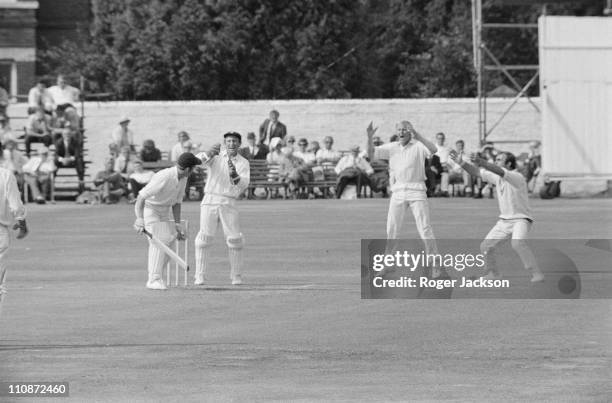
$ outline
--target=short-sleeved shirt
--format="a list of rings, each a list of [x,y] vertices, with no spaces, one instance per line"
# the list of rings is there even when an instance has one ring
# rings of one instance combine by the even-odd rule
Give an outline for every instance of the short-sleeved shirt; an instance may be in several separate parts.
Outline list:
[[[426,160],[431,154],[429,150],[420,142],[413,140],[404,146],[397,142],[384,144],[375,148],[374,159],[389,160],[391,192],[415,191],[424,193],[426,189],[425,184],[426,177],[425,172],[425,164]]]
[[[245,158],[238,154],[231,158],[233,163],[240,178],[237,184],[232,183],[230,179],[228,161],[230,157],[226,151],[222,151],[221,153],[209,158],[207,153],[200,153],[196,156],[201,159],[208,171],[207,180],[204,191],[205,195],[201,203],[202,205],[211,204],[227,204],[238,198],[243,191],[248,188],[250,180],[250,164]]]
[[[25,209],[21,201],[21,196],[17,186],[17,182],[13,173],[5,168],[0,168],[0,225],[7,226],[11,225],[15,219],[24,219],[26,214]]]
[[[528,202],[528,194],[526,181],[522,174],[502,168],[504,172],[504,176],[502,177],[480,167],[480,175],[483,180],[496,186],[496,192],[500,210],[500,214],[499,218],[507,220],[514,219],[527,219],[533,222]]]
[[[169,207],[181,202],[183,198],[187,181],[186,177],[179,180],[177,167],[169,167],[158,172],[152,177],[150,182],[139,192],[139,197],[146,199],[145,205],[152,208]]]

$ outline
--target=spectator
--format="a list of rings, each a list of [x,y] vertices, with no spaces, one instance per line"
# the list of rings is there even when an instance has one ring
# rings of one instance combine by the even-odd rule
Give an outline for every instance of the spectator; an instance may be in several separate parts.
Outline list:
[[[177,162],[178,158],[184,151],[184,143],[190,141],[190,137],[188,133],[184,131],[180,131],[177,135],[178,141],[171,149],[169,157],[170,161]],[[192,144],[190,142],[190,147]]]
[[[332,149],[334,141],[331,136],[326,136],[323,141],[324,145],[324,148],[319,150],[316,154],[316,160],[318,164],[328,163],[337,164],[342,157],[340,153]]]
[[[449,156],[450,150],[445,144],[445,134],[441,132],[436,134],[436,142],[437,152],[433,155],[438,158],[439,163],[434,161],[431,166],[436,170],[436,181],[439,182],[439,187],[437,184],[435,195],[442,197],[449,197],[448,188],[449,190],[449,170],[450,160]]]
[[[105,170],[98,172],[94,180],[94,184],[97,188],[100,194],[100,200],[106,204],[113,204],[119,202],[121,198],[125,193],[124,181],[122,177],[119,173],[114,171],[114,161],[112,158],[108,158],[105,162]]]
[[[130,162],[131,151],[129,146],[125,146],[121,148],[119,155],[114,162],[114,171],[119,173],[126,181],[132,172],[134,168],[131,161]]]
[[[51,121],[49,116],[45,114],[43,108],[37,108],[35,113],[30,115],[28,119],[28,123],[26,128],[25,143],[25,148],[26,154],[29,158],[31,151],[31,143],[42,143],[48,148],[53,142],[51,127]]]
[[[270,151],[266,158],[268,164],[277,164],[281,163],[284,157],[282,151],[283,146],[281,138],[274,138],[270,143]]]
[[[314,165],[316,161],[315,154],[312,153],[308,151],[307,152],[308,142],[306,138],[301,138],[298,143],[299,150],[293,153],[294,156],[303,160],[305,164],[310,165]]]
[[[473,198],[483,198],[483,192],[489,193],[489,198],[493,198],[493,185],[489,184],[485,184],[480,177],[477,177],[473,184]],[[479,152],[478,151],[478,156],[483,159],[490,163],[495,164],[497,152],[492,142],[486,142],[483,146]]]
[[[30,89],[28,93],[28,114],[30,115],[36,113],[39,108],[51,115],[53,106],[53,101],[46,87],[46,83],[42,80],[38,80],[35,86]]]
[[[154,141],[150,139],[144,141],[140,154],[140,159],[144,162],[158,162],[162,160],[162,156],[160,150],[156,148]]]
[[[269,152],[269,148],[264,144],[260,142],[258,145],[256,142],[255,135],[252,131],[247,134],[247,145],[239,150],[240,154],[245,158],[249,160],[265,160]]]
[[[149,183],[154,174],[154,172],[150,170],[144,170],[142,161],[138,160],[133,161],[133,166],[134,170],[129,176],[129,189],[128,200],[130,203],[134,203],[141,189]]]
[[[78,139],[73,136],[70,128],[64,128],[62,131],[62,137],[57,139],[55,143],[55,164],[58,169],[61,167],[75,167],[79,181],[79,194],[84,190],[84,172],[85,170]]]
[[[525,176],[527,183],[528,191],[532,192],[535,184],[535,180],[540,172],[541,166],[541,160],[540,149],[541,143],[538,141],[533,141],[529,143],[529,152],[527,158],[525,162]]]
[[[135,151],[134,141],[133,137],[133,133],[128,127],[130,120],[128,117],[124,116],[119,120],[117,128],[116,126],[113,130],[111,137],[111,142],[109,145],[110,154],[114,156],[118,155],[120,150],[124,147],[129,147],[131,151]]]
[[[63,113],[54,120],[56,121],[50,120],[53,124],[52,123],[53,143],[57,142],[62,136],[63,130],[69,130],[70,136],[76,139],[80,139],[79,133],[80,125],[80,119],[76,110],[74,107],[67,107]]]
[[[39,204],[44,204],[45,200],[51,189],[52,181],[52,174],[56,171],[56,167],[52,159],[48,157],[49,153],[48,147],[44,146],[39,149],[38,156],[35,156],[30,159],[23,165],[24,179],[26,184],[31,190],[34,200]]]
[[[469,156],[465,153],[463,140],[458,140],[455,145],[456,147],[457,160],[456,162],[449,158],[449,183],[456,183],[460,180],[461,186],[460,195],[467,195],[472,193],[471,184],[471,178],[467,170],[461,169],[461,163],[465,161],[465,162],[469,162]]]
[[[62,114],[69,107],[74,107],[78,104],[80,96],[80,92],[78,89],[67,84],[64,75],[59,74],[57,78],[57,84],[48,88],[48,93],[58,114]]]
[[[267,138],[271,145],[272,138],[279,137],[282,141],[287,134],[287,130],[285,125],[278,120],[279,116],[279,112],[275,110],[272,110],[269,115],[269,118],[264,121],[261,125],[259,129],[259,135],[260,143],[264,144]]]
[[[336,189],[336,197],[339,199],[347,185],[352,182],[356,184],[357,190],[357,197],[361,197],[361,187],[369,184],[369,180],[368,176],[373,174],[374,172],[368,161],[358,155],[360,151],[359,146],[354,146],[350,149],[351,153],[342,157],[336,166],[335,170],[338,176],[338,181]]]
[[[307,150],[314,155],[316,160],[316,155],[319,150],[321,149],[318,141],[312,141],[310,144],[310,148]]]
[[[284,147],[282,150],[283,158],[280,164],[279,171],[279,180],[288,185],[288,196],[290,197],[295,196],[295,192],[299,189],[308,178],[308,174],[306,170],[306,166],[303,160],[293,155],[294,154],[292,149],[288,147]]]
[[[27,163],[28,159],[17,149],[17,142],[12,139],[8,139],[2,144],[4,149],[3,152],[3,166],[7,169],[11,170],[17,177],[19,183],[21,178],[23,174],[23,166]]]
[[[15,140],[16,138],[10,126],[9,120],[10,122],[10,120],[8,116],[0,114],[0,142],[3,143],[7,140],[9,139],[13,139]]]
[[[286,147],[291,148],[292,152],[295,151],[295,144],[296,140],[294,136],[288,136],[286,140]]]

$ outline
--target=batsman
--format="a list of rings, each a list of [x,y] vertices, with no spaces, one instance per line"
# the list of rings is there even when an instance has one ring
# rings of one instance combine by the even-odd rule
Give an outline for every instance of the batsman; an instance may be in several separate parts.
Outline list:
[[[198,154],[197,157],[201,159],[208,172],[206,185],[204,191],[205,195],[201,204],[200,229],[195,239],[195,257],[196,269],[194,285],[203,285],[206,280],[206,276],[213,240],[220,222],[223,228],[229,252],[230,270],[230,279],[233,286],[242,284],[242,274],[244,238],[239,226],[239,215],[236,205],[236,200],[248,187],[250,179],[250,166],[248,161],[238,153],[241,143],[241,134],[234,132],[224,133],[224,151],[221,150],[221,144],[215,144],[208,152]]]
[[[155,238],[167,245],[172,244],[175,239],[183,240],[185,235],[180,223],[181,219],[181,205],[185,191],[187,179],[195,166],[199,165],[203,162],[191,153],[183,153],[178,159],[174,167],[164,169],[156,173],[148,184],[140,191],[135,204],[135,211],[136,219],[133,227],[138,233],[142,233],[146,230]],[[156,246],[150,238],[148,257],[148,279],[146,287],[153,290],[166,290],[167,286],[163,282],[162,275],[163,269],[169,259],[164,251]],[[171,213],[174,223],[172,222]]]

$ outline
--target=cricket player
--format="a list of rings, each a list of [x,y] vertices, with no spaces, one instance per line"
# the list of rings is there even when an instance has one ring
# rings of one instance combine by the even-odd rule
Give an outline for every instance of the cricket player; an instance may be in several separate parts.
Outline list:
[[[184,240],[184,233],[180,223],[181,217],[181,205],[185,191],[187,179],[195,166],[199,165],[203,162],[191,153],[183,153],[179,157],[175,166],[170,168],[164,169],[156,173],[151,180],[139,193],[135,205],[135,211],[136,219],[134,225],[135,230],[140,234],[145,229],[162,242],[169,245],[176,239]],[[148,279],[146,287],[153,290],[166,290],[167,288],[163,281],[162,276],[163,269],[169,259],[164,252],[149,241],[148,264]],[[171,220],[171,212],[175,225],[173,226]]]
[[[234,132],[224,133],[224,141],[225,149],[221,152],[221,144],[216,144],[208,152],[198,154],[198,158],[202,159],[208,172],[206,185],[204,191],[205,195],[201,204],[200,229],[195,240],[195,258],[196,268],[194,284],[201,285],[205,284],[212,243],[220,221],[223,228],[229,253],[231,285],[242,285],[242,273],[244,237],[240,230],[238,211],[236,205],[236,201],[240,194],[248,188],[250,177],[250,166],[248,161],[238,153],[241,143],[241,134]]]
[[[405,219],[406,210],[410,208],[415,219],[417,230],[425,245],[427,254],[437,254],[438,250],[433,230],[430,221],[425,182],[425,163],[427,158],[434,154],[437,150],[436,146],[417,132],[408,121],[403,121],[397,124],[398,141],[384,144],[373,149],[372,138],[377,129],[373,128],[371,122],[367,129],[369,150],[369,155],[373,155],[374,159],[384,159],[389,161],[390,177],[390,183],[392,194],[390,200],[387,221],[387,240],[397,239]],[[443,268],[433,267],[431,277],[436,278],[441,276]],[[378,274],[385,275],[385,269]]]
[[[499,220],[486,236],[480,247],[481,252],[487,256],[487,272],[485,279],[501,279],[501,274],[496,267],[493,252],[496,245],[503,240],[512,237],[512,247],[519,255],[524,266],[532,275],[531,282],[540,282],[544,280],[544,276],[539,267],[535,257],[526,241],[533,222],[529,207],[526,181],[522,174],[516,171],[516,158],[512,153],[506,152],[497,153],[494,165],[481,158],[476,154],[472,152],[470,159],[474,165],[459,160],[456,151],[452,150],[450,154],[451,159],[457,163],[473,177],[479,177],[490,184],[495,185],[500,212]]]
[[[10,235],[9,226],[14,224],[13,229],[18,231],[16,238],[21,239],[25,237],[28,233],[28,229],[25,221],[26,212],[22,203],[15,176],[10,170],[0,167],[0,311],[1,313],[2,301],[6,292],[5,282],[6,280],[6,269],[5,256],[8,250],[10,241]],[[2,152],[0,145],[0,153]]]

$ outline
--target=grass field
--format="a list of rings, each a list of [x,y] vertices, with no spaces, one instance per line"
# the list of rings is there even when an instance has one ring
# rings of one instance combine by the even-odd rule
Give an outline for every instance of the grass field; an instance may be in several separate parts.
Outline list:
[[[209,288],[172,289],[164,293],[144,289],[146,242],[132,231],[133,213],[132,206],[78,206],[71,204],[29,206],[30,236],[24,241],[13,241],[8,257],[8,291],[0,321],[0,379],[8,381],[69,381],[71,398],[49,401],[262,401],[266,400],[407,401],[609,401],[612,391],[612,301],[608,299],[559,300],[360,300],[360,238],[384,238],[387,201],[382,199],[355,200],[240,202],[242,226],[247,240],[245,287],[229,287],[229,272],[223,236],[216,237]],[[535,238],[612,238],[612,203],[608,200],[558,200],[532,202],[537,222],[531,235]],[[439,238],[481,238],[494,223],[498,208],[493,200],[432,199],[431,205],[434,230]],[[191,238],[197,230],[199,205],[187,202],[182,210],[192,224]],[[405,237],[416,237],[413,223],[408,224]]]

